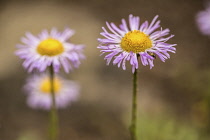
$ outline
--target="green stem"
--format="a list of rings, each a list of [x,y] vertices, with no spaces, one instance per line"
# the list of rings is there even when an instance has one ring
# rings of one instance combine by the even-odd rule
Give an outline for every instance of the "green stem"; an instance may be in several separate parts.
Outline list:
[[[130,130],[131,136],[131,140],[137,140],[136,130],[137,114],[137,69],[135,69],[135,71],[133,75],[133,90],[132,105],[132,110],[131,123]]]
[[[49,130],[50,132],[49,139],[52,140],[57,140],[58,138],[58,119],[56,105],[55,95],[54,86],[54,71],[53,66],[52,64],[49,68],[50,76],[50,84],[51,90],[50,88],[51,92],[51,102],[52,100],[50,115],[50,126]]]

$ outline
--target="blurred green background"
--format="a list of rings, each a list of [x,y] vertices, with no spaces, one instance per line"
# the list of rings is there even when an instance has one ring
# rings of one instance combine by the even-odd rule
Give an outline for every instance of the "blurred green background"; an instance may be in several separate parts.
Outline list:
[[[177,44],[177,53],[171,55],[171,58],[164,63],[157,59],[155,62],[155,67],[151,70],[147,67],[140,66],[139,75],[138,112],[138,132],[140,140],[210,140],[210,80],[209,47],[210,41],[209,37],[203,36],[196,27],[195,18],[196,13],[205,8],[202,0],[102,0],[32,0],[4,0],[0,2],[0,120],[0,140],[46,140],[48,129],[48,112],[40,110],[33,110],[26,105],[26,97],[23,91],[22,87],[28,74],[21,66],[22,62],[18,57],[14,55],[15,45],[20,42],[20,38],[28,31],[36,35],[43,29],[50,29],[55,26],[61,31],[67,26],[77,31],[70,41],[76,44],[86,44],[85,54],[88,58],[81,64],[80,68],[69,74],[62,74],[65,76],[80,83],[82,88],[79,100],[66,109],[59,110],[60,120],[60,140],[130,140],[128,128],[130,122],[132,79],[131,67],[128,65],[128,70],[124,71],[114,66],[106,66],[106,62],[99,55],[97,38],[100,37],[101,27],[105,25],[105,21],[114,22],[119,25],[122,18],[128,18],[129,13],[141,17],[142,21],[147,20],[151,21],[154,16],[158,14],[163,28],[169,28],[175,37],[169,41]]]

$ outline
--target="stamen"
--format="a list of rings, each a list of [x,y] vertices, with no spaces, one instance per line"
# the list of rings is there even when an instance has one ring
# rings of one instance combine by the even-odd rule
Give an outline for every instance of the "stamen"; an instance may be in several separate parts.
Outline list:
[[[148,35],[146,35],[146,34],[142,32],[137,30],[132,30],[134,31],[131,31],[125,34],[125,35],[122,39],[121,43],[121,47],[124,51],[128,52],[132,52],[131,51],[135,53],[142,52],[143,52],[147,49],[152,47],[152,42]]]
[[[49,78],[45,78],[47,79],[44,79],[42,83],[41,82],[40,90],[44,93],[51,93],[51,83]],[[57,93],[60,91],[61,87],[61,83],[59,79],[55,78],[54,80],[54,84],[53,87],[54,85],[53,89],[54,87],[54,92]]]
[[[53,39],[49,38],[49,39],[44,40],[39,44],[37,48],[37,52],[42,55],[53,56],[60,54],[64,51],[64,48],[61,42],[55,39]]]

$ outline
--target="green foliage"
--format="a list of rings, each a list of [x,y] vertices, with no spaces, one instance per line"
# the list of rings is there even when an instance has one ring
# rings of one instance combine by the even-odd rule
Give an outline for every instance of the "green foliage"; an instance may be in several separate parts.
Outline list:
[[[197,130],[189,126],[182,123],[178,122],[172,118],[169,118],[153,116],[152,117],[141,115],[141,117],[138,121],[138,138],[140,140],[202,140],[199,138],[199,134]]]

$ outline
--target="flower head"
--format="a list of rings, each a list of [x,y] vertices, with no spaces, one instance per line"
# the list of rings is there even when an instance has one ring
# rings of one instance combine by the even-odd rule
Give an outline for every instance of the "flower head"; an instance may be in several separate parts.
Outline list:
[[[74,31],[68,28],[63,31],[64,32],[58,32],[54,27],[48,34],[47,30],[43,30],[38,36],[35,36],[28,32],[26,33],[26,37],[22,37],[21,40],[23,44],[18,44],[17,46],[18,50],[16,51],[16,55],[17,55],[22,59],[24,59],[23,65],[30,73],[33,69],[37,69],[41,72],[43,72],[48,66],[53,65],[55,73],[59,71],[62,65],[64,69],[67,73],[74,68],[78,68],[80,64],[80,60],[85,58],[83,54],[83,50],[84,46],[82,45],[75,45],[71,43],[67,42],[67,41],[74,33]]]
[[[205,35],[206,35],[210,36],[210,1],[207,5],[205,10],[199,12],[196,16],[196,20],[198,27],[202,34],[203,33]]]
[[[41,74],[43,75],[35,75],[27,79],[27,82],[24,88],[27,94],[27,103],[30,107],[34,108],[38,108],[48,110],[51,108],[51,101],[52,103],[51,96],[50,88],[51,90],[50,78],[45,74]],[[77,99],[79,92],[79,87],[75,82],[68,80],[66,80],[58,76],[56,76],[54,80],[54,89],[55,93],[56,107],[59,108],[63,108],[67,106],[69,104]]]
[[[160,26],[160,20],[157,21],[158,16],[155,16],[151,23],[146,21],[140,25],[140,18],[130,15],[129,18],[129,27],[124,19],[122,19],[122,23],[118,28],[114,23],[110,23],[106,22],[106,24],[110,32],[109,32],[102,26],[103,32],[100,34],[106,38],[104,39],[99,38],[98,40],[101,44],[97,47],[101,50],[102,54],[109,53],[105,56],[105,60],[107,60],[107,64],[109,64],[113,58],[113,64],[117,64],[119,68],[122,64],[124,71],[126,68],[125,64],[128,60],[132,66],[132,73],[138,68],[138,58],[139,56],[143,65],[150,65],[150,69],[154,66],[153,61],[157,55],[164,63],[166,59],[170,58],[169,52],[175,53],[176,49],[173,47],[177,44],[171,44],[165,43],[175,35],[166,36],[169,35],[169,29],[162,29],[157,30]]]

